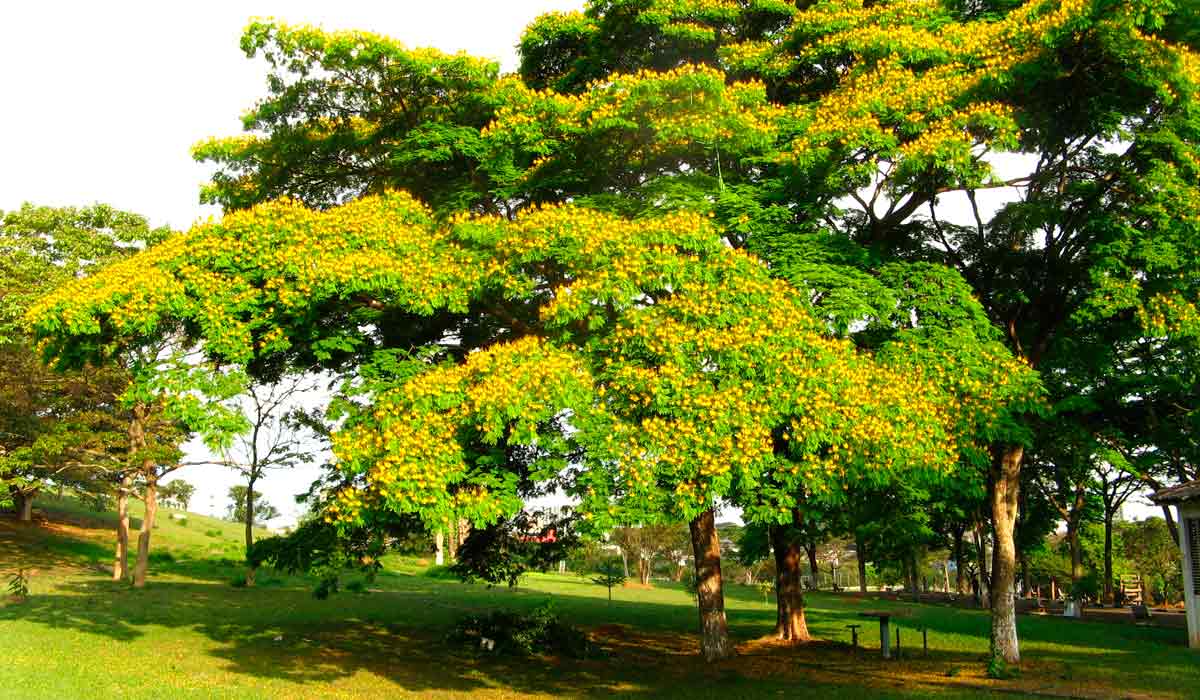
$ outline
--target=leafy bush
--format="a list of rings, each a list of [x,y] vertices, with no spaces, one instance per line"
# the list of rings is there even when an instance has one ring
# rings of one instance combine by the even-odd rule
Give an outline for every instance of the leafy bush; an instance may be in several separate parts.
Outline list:
[[[175,557],[168,551],[157,551],[150,553],[148,558],[150,563],[159,564],[166,564],[175,563],[176,561]]]
[[[212,529],[205,531],[205,535],[209,537],[218,538],[222,537],[222,532],[217,529]]]
[[[1001,680],[1013,679],[1019,677],[1020,672],[1019,667],[1007,664],[1002,658],[994,655],[989,662],[986,673],[989,678]]]
[[[583,631],[559,619],[549,603],[526,613],[507,611],[494,611],[484,616],[472,615],[462,618],[457,624],[449,639],[454,643],[479,649],[483,639],[493,640],[497,652],[520,655],[543,654],[560,654],[576,658],[597,657],[599,650]]]
[[[11,578],[8,587],[9,593],[14,599],[22,601],[28,598],[29,594],[28,579],[28,575],[24,569],[19,569]]]
[[[612,600],[612,587],[621,585],[626,579],[624,572],[622,561],[617,558],[609,558],[601,563],[596,569],[596,576],[591,578],[592,582],[607,587],[609,604]]]
[[[424,576],[429,578],[445,580],[458,580],[459,576],[449,566],[441,565],[436,565],[428,568],[423,572]]]
[[[579,546],[579,537],[574,531],[573,515],[556,515],[550,511],[522,512],[512,518],[504,519],[486,527],[472,530],[457,550],[457,562],[450,567],[463,581],[470,582],[481,580],[491,585],[506,584],[511,588],[516,586],[521,576],[531,570],[546,571],[570,556],[571,552]]]
[[[366,583],[361,580],[355,580],[346,584],[345,589],[352,593],[363,594],[367,593]]]

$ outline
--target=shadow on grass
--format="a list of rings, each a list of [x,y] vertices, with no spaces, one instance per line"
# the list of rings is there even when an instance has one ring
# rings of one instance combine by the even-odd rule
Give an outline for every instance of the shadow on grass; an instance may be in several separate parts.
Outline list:
[[[0,623],[19,621],[54,630],[68,630],[128,642],[153,634],[152,626],[191,630],[218,644],[207,653],[222,661],[225,672],[306,685],[328,683],[366,672],[387,680],[410,693],[441,691],[464,693],[485,689],[569,696],[610,694],[625,697],[744,697],[790,695],[801,689],[817,698],[865,698],[982,697],[988,693],[964,687],[937,687],[949,669],[981,662],[979,649],[939,643],[948,638],[986,636],[987,615],[973,614],[958,620],[956,612],[924,607],[912,616],[930,629],[935,648],[928,656],[888,664],[866,649],[855,654],[837,642],[785,648],[751,641],[770,630],[775,615],[771,609],[731,610],[731,634],[742,647],[739,658],[707,665],[696,656],[696,635],[679,633],[695,627],[695,609],[687,603],[616,601],[611,605],[587,595],[489,589],[420,576],[388,576],[401,588],[362,595],[344,594],[319,602],[305,588],[241,589],[211,583],[160,581],[141,591],[88,577],[74,577],[20,605],[0,606]],[[444,637],[456,619],[465,614],[494,608],[530,609],[549,600],[564,618],[589,629],[607,652],[603,659],[579,660],[546,657],[516,658],[482,654],[448,645]],[[847,623],[863,624],[865,645],[872,624],[833,596],[810,596],[812,630],[817,637],[837,639]],[[1130,648],[1074,650],[1074,637],[1054,656],[1056,665],[1084,669],[1103,664],[1126,664],[1133,648],[1148,649],[1147,639],[1128,640]],[[1138,661],[1143,671],[1179,679],[1178,658],[1149,656]],[[1049,636],[1052,629],[1021,625],[1027,639]],[[864,686],[883,693],[863,695]]]

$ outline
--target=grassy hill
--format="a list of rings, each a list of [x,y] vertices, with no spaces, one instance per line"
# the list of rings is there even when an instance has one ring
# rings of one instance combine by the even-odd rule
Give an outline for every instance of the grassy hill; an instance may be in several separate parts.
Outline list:
[[[142,591],[109,580],[113,515],[92,513],[74,501],[45,501],[49,521],[28,526],[0,517],[0,578],[19,567],[34,569],[27,601],[0,603],[0,697],[64,698],[100,696],[194,698],[407,697],[476,698],[612,696],[634,698],[735,698],[804,696],[864,700],[875,698],[1111,697],[1184,699],[1200,697],[1200,668],[1181,631],[1028,616],[1019,620],[1026,662],[1018,679],[990,680],[984,674],[988,621],[986,612],[828,594],[810,595],[810,628],[821,641],[793,649],[762,639],[774,623],[774,607],[753,588],[729,585],[727,607],[738,657],[708,666],[696,657],[695,608],[690,595],[675,585],[618,588],[610,605],[603,588],[575,575],[530,574],[514,592],[426,576],[428,561],[393,557],[365,594],[342,593],[322,602],[311,597],[311,580],[262,573],[256,589],[235,588],[229,582],[241,573],[241,526],[193,514],[184,523],[164,516],[155,532],[151,584]],[[445,639],[455,621],[465,614],[499,609],[528,610],[549,602],[561,617],[587,630],[604,651],[603,658],[508,657],[452,646]],[[858,613],[880,609],[902,610],[903,659],[887,663],[878,658],[878,628]],[[862,624],[860,651],[850,650],[848,624]],[[920,626],[929,631],[929,655],[920,653]]]

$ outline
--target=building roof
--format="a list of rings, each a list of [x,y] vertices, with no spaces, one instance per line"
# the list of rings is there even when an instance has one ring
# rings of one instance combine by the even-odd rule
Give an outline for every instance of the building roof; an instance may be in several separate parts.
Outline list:
[[[1196,480],[1166,488],[1158,491],[1151,495],[1151,500],[1160,504],[1169,504],[1178,503],[1196,500],[1200,500],[1200,480]]]

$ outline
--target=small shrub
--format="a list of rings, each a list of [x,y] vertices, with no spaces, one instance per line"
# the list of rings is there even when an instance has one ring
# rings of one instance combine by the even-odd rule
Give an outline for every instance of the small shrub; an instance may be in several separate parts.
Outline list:
[[[544,654],[560,654],[575,658],[597,657],[599,650],[588,638],[585,632],[559,619],[548,603],[527,613],[508,611],[494,611],[484,616],[472,615],[462,618],[457,624],[449,638],[452,643],[468,646],[478,650],[485,639],[494,642],[494,650],[503,653],[521,655]]]
[[[8,586],[9,593],[15,600],[22,601],[28,598],[29,594],[29,586],[28,588],[29,576],[25,569],[21,569],[11,576]]]
[[[360,580],[356,580],[350,582],[345,585],[346,590],[352,593],[363,594],[367,593],[366,583]]]
[[[148,559],[150,563],[157,564],[171,564],[176,562],[175,556],[167,551],[157,551],[149,554]]]
[[[246,588],[246,580],[245,575],[239,575],[231,578],[229,582],[232,587],[237,588]]]
[[[987,667],[987,677],[1002,680],[1012,679],[1019,676],[1019,668],[1015,666],[1011,666],[998,656],[995,656],[991,658]]]
[[[596,570],[596,576],[591,578],[593,583],[607,587],[608,600],[611,605],[612,599],[612,587],[621,585],[626,579],[624,572],[622,561],[616,558],[610,558],[600,563]]]
[[[428,568],[422,573],[425,577],[442,580],[452,580],[459,581],[459,576],[448,566],[440,566],[436,565]]]
[[[222,537],[222,532],[217,529],[212,529],[205,531],[205,535],[209,537],[218,538]]]

